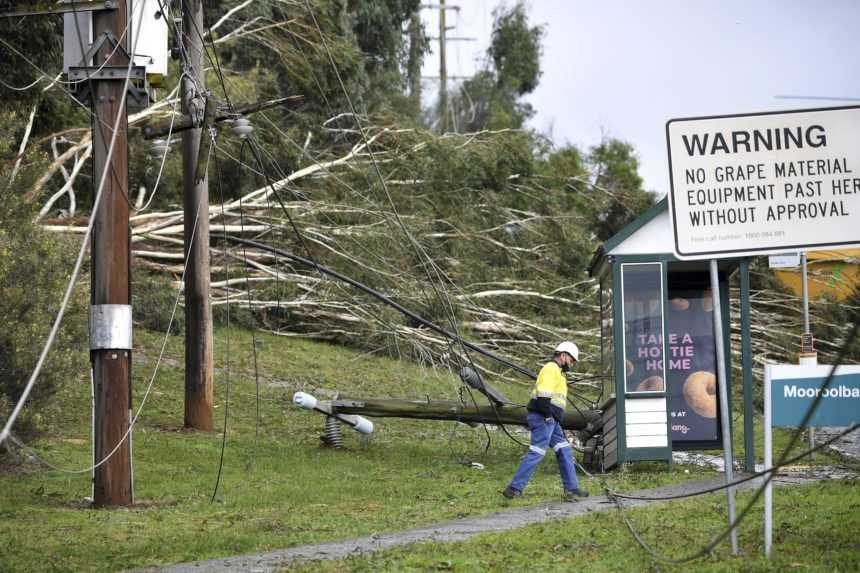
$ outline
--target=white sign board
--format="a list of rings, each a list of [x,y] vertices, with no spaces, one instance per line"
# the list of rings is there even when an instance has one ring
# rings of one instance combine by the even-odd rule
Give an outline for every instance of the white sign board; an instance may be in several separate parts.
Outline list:
[[[795,268],[801,265],[800,257],[800,253],[797,252],[793,253],[785,253],[777,255],[773,255],[769,256],[769,268]]]
[[[682,259],[705,259],[757,255],[818,248],[833,248],[860,243],[860,106],[670,120],[666,126],[670,173],[670,210],[675,238],[675,254]]]

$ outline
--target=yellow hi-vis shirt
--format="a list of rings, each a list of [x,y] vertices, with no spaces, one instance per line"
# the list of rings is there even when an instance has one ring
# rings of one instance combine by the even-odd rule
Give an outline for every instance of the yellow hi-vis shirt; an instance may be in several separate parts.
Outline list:
[[[549,361],[541,370],[537,378],[535,387],[531,394],[531,398],[549,397],[552,405],[564,410],[566,406],[567,396],[567,386],[566,379],[559,366],[555,361]]]

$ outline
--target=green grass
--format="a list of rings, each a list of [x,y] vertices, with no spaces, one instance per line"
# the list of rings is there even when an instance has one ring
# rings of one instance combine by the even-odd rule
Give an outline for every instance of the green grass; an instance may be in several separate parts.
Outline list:
[[[860,541],[857,537],[860,523],[860,482],[834,482],[775,490],[774,554],[769,562],[763,555],[761,501],[742,525],[739,538],[742,555],[732,557],[726,541],[713,555],[684,565],[657,563],[634,541],[617,512],[592,513],[579,518],[534,525],[503,533],[483,534],[464,542],[452,543],[422,543],[397,549],[328,562],[300,563],[284,569],[293,572],[459,571],[586,571],[593,572],[661,571],[699,571],[718,572],[741,571],[860,571]],[[704,498],[666,505],[628,510],[627,514],[634,526],[660,555],[673,559],[679,559],[692,554],[706,545],[726,524],[724,495],[714,495]],[[751,498],[751,492],[738,494],[739,508]]]
[[[117,509],[90,510],[83,499],[90,494],[90,476],[38,471],[31,465],[7,468],[0,477],[0,571],[110,570],[226,556],[384,532],[558,498],[560,487],[556,466],[550,459],[537,473],[524,498],[506,503],[497,492],[509,481],[523,451],[497,430],[490,431],[493,446],[484,454],[484,429],[442,422],[378,419],[372,441],[364,444],[354,432],[344,429],[346,449],[338,451],[319,448],[323,417],[291,406],[292,393],[301,388],[325,399],[342,390],[343,395],[454,398],[460,382],[447,371],[422,368],[410,362],[377,357],[331,345],[269,335],[257,335],[261,385],[261,423],[255,439],[255,386],[250,332],[234,329],[229,333],[231,382],[227,445],[219,494],[210,502],[218,468],[224,410],[223,394],[227,368],[227,330],[216,328],[216,433],[180,432],[183,418],[182,338],[173,336],[152,393],[133,435],[136,507]],[[52,463],[72,468],[86,468],[90,461],[89,375],[71,375],[45,416],[49,430],[32,445]],[[665,464],[643,462],[609,476],[612,487],[628,491],[714,474],[694,467],[667,472]],[[135,334],[134,401],[136,407],[148,382],[161,340],[157,334],[140,329]],[[530,389],[526,385],[499,385],[502,392],[522,399]],[[485,464],[483,471],[458,463],[461,458]],[[597,491],[599,485],[585,480],[585,487]]]

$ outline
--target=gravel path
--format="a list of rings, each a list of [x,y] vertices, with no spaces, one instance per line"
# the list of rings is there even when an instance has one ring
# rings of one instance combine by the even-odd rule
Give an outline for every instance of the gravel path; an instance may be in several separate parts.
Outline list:
[[[842,455],[855,460],[860,460],[860,430],[851,433],[839,439],[828,447],[833,450]],[[845,430],[845,428],[839,427],[824,427],[816,430],[816,442],[822,442]]]
[[[173,573],[231,572],[265,572],[274,571],[292,561],[303,560],[336,559],[355,554],[382,550],[424,541],[460,541],[482,533],[503,531],[552,520],[579,516],[592,512],[614,510],[614,505],[606,496],[593,496],[575,503],[554,502],[506,510],[484,516],[459,519],[398,532],[374,535],[358,538],[307,545],[263,553],[186,563],[169,566],[136,570],[140,573],[157,571]],[[637,495],[657,496],[691,492],[723,483],[723,476],[641,491]],[[844,474],[791,475],[795,472],[786,472],[773,481],[778,485],[793,485],[830,478],[844,478]],[[635,507],[670,502],[635,501],[624,501],[625,507]],[[760,478],[742,484],[738,489],[751,489],[760,483]],[[745,474],[735,474],[737,478]]]

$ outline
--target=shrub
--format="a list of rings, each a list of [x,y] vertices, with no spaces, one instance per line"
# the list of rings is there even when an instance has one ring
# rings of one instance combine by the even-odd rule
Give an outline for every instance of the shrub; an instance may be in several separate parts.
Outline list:
[[[0,422],[6,422],[30,377],[59,308],[72,268],[79,240],[51,234],[32,224],[32,209],[16,200],[15,190],[8,188],[5,193],[0,192],[0,294],[0,321],[4,325],[0,332]],[[75,290],[53,348],[24,409],[16,422],[15,431],[19,436],[28,437],[43,429],[45,420],[40,413],[53,394],[76,373],[86,373],[87,352],[86,311],[87,287],[79,285]],[[87,277],[86,270],[80,276]]]

